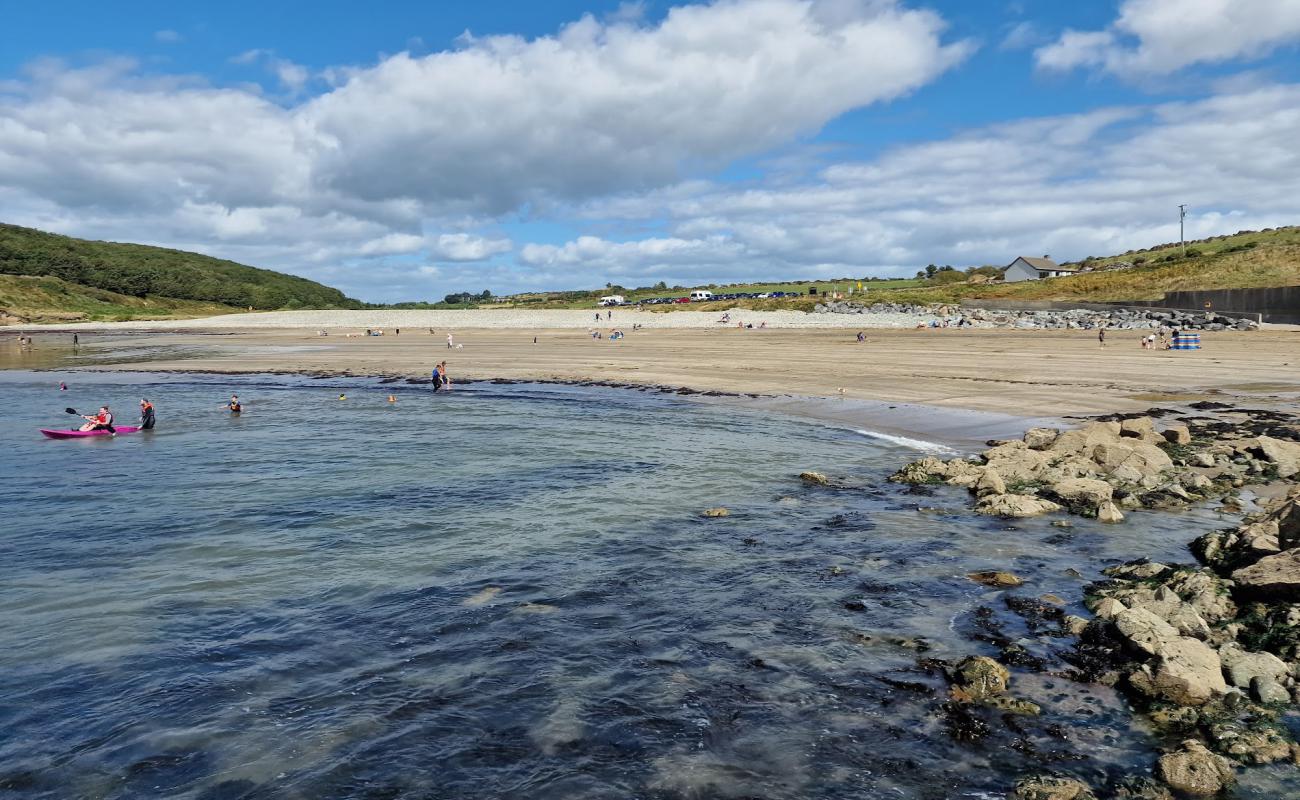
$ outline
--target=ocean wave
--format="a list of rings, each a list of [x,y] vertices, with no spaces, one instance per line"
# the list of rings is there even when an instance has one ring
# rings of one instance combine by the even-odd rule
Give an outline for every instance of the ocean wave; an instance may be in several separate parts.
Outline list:
[[[940,443],[871,430],[855,429],[856,433],[867,437],[892,443],[901,446],[926,452],[956,454],[956,450]]]

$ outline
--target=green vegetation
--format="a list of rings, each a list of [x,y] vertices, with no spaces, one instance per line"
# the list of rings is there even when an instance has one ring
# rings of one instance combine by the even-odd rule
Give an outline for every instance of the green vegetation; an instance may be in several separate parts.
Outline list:
[[[139,298],[72,283],[57,278],[8,275],[0,274],[0,317],[11,316],[24,321],[52,323],[89,320],[122,321],[137,319],[189,318],[238,312],[242,310],[219,304],[150,296]]]
[[[337,290],[306,279],[190,252],[142,245],[77,239],[0,223],[0,274],[56,278],[66,283],[150,302],[154,308],[172,307],[179,309],[184,305],[162,303],[163,298],[173,301],[189,301],[193,307],[219,307],[226,312],[232,309],[358,308],[362,305]],[[36,297],[19,296],[4,302],[11,315],[21,308],[43,308]],[[102,301],[111,306],[135,307],[115,300]],[[41,295],[44,301],[59,300],[58,293]],[[71,307],[53,306],[49,311],[73,311]],[[112,315],[108,312],[94,312],[96,319]],[[95,300],[89,306],[98,308],[101,301]],[[84,291],[78,296],[90,298],[90,294]],[[140,316],[151,313],[140,309]]]
[[[635,303],[642,300],[667,297],[674,298],[687,296],[695,289],[706,290],[719,294],[797,292],[807,295],[812,287],[817,290],[817,297],[773,299],[750,299],[691,304],[691,310],[741,307],[772,310],[798,308],[804,303],[811,305],[821,296],[833,292],[848,293],[851,288],[856,294],[860,282],[864,290],[871,290],[922,285],[923,281],[914,279],[841,278],[832,280],[820,280],[754,283],[714,284],[691,286],[669,286],[663,282],[651,287],[627,288],[612,284],[598,290],[528,293],[497,299],[494,304],[520,308],[572,309],[593,307],[603,296],[622,295],[627,302]],[[652,306],[650,310],[663,311],[674,310],[668,305]]]

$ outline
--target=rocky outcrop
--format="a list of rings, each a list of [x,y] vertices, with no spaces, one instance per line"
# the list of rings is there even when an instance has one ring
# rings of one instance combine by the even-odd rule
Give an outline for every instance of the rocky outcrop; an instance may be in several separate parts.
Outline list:
[[[1286,478],[1300,474],[1300,443],[1280,440],[1265,436],[1259,436],[1249,449],[1265,461],[1273,466],[1279,478]]]
[[[1254,563],[1233,572],[1232,577],[1240,592],[1245,596],[1261,599],[1300,602],[1300,548],[1293,548],[1286,551],[1263,557]]]
[[[1209,796],[1217,794],[1235,782],[1235,773],[1229,760],[1212,752],[1197,740],[1186,740],[1178,751],[1164,755],[1158,760],[1157,771],[1158,776],[1176,790],[1195,796]]]
[[[1097,800],[1088,785],[1074,778],[1055,776],[1036,776],[1020,780],[1008,796],[1008,800]]]
[[[1029,495],[1011,494],[989,495],[980,499],[974,509],[981,514],[1011,518],[1031,517],[1059,511],[1062,507],[1056,503]]]
[[[814,313],[877,315],[891,319],[901,316],[910,316],[922,320],[935,320],[942,324],[991,328],[1046,329],[1050,330],[1107,328],[1118,330],[1144,330],[1165,329],[1218,331],[1231,330],[1245,331],[1259,329],[1256,321],[1223,316],[1212,312],[1189,312],[1148,309],[1117,308],[1105,310],[1081,309],[1055,310],[995,310],[939,305],[876,303],[869,305],[849,300],[827,300],[814,305]]]

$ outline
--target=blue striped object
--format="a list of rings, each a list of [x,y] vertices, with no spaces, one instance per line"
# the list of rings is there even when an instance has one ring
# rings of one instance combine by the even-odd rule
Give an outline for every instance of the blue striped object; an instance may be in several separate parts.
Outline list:
[[[1170,349],[1177,350],[1201,350],[1199,333],[1184,333],[1180,332],[1174,339]]]

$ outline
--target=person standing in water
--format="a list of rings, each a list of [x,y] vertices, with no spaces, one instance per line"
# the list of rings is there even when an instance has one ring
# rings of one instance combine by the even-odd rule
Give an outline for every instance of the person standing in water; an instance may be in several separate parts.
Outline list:
[[[231,399],[224,407],[228,409],[231,414],[240,414],[242,411],[242,405],[237,395],[232,394]]]
[[[452,382],[450,379],[447,368],[447,363],[444,359],[439,365],[442,378],[445,388],[450,390],[452,386]]]
[[[433,391],[436,392],[442,388],[444,381],[442,371],[442,366],[436,363],[432,371],[432,381]]]
[[[155,425],[155,413],[153,404],[146,398],[142,398],[140,402],[140,407],[141,411],[140,418],[140,430],[152,430]]]

